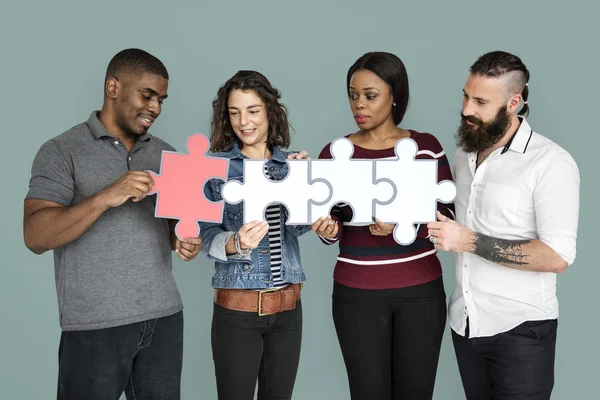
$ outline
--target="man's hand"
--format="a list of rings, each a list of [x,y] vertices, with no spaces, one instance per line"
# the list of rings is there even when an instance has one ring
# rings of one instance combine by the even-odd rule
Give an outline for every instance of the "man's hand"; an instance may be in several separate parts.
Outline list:
[[[132,198],[134,202],[138,202],[144,199],[154,186],[154,182],[149,173],[145,171],[130,171],[121,176],[118,180],[101,191],[98,194],[106,208],[117,207],[125,203],[128,199]]]
[[[175,242],[175,252],[182,260],[187,261],[194,259],[202,248],[202,237],[200,236],[195,238],[186,238],[182,241],[177,238]]]
[[[474,251],[475,236],[474,232],[455,221],[450,219],[442,214],[438,210],[437,215],[438,222],[431,222],[427,224],[429,239],[434,245],[435,249],[454,252],[470,252]]]
[[[327,239],[331,239],[336,238],[339,230],[338,222],[329,216],[325,218],[321,217],[316,221],[312,224],[311,229],[317,233],[320,236]]]

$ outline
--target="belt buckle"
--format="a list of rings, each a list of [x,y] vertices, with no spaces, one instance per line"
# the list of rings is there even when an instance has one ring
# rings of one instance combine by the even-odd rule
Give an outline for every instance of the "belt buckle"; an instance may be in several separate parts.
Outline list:
[[[275,292],[278,290],[276,288],[272,288],[268,289],[259,291],[258,298],[258,316],[264,316],[269,314],[263,314],[262,311],[262,302],[263,298],[262,297],[264,293],[268,293]]]

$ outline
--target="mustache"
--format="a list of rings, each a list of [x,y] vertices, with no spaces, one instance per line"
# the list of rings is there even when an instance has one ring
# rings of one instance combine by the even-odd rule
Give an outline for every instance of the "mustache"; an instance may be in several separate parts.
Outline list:
[[[483,121],[473,116],[465,116],[465,115],[461,113],[460,115],[463,122],[467,121],[473,124],[475,124],[479,126],[481,126],[483,125]]]

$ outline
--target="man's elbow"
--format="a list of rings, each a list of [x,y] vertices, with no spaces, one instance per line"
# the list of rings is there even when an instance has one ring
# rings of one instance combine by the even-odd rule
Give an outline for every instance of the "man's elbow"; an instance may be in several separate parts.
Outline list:
[[[567,269],[568,265],[567,261],[566,261],[560,257],[557,257],[557,259],[553,264],[553,272],[557,274],[561,274],[565,272]]]
[[[45,248],[41,246],[38,246],[28,243],[26,240],[25,244],[28,249],[32,252],[37,255],[40,255],[44,253],[50,249]]]
[[[548,272],[552,272],[558,274],[564,273],[567,269],[569,263],[562,255],[558,253],[558,251],[546,244],[542,242],[544,247],[542,252],[543,256],[544,263],[546,264]]]
[[[44,246],[33,238],[32,235],[25,232],[24,235],[24,241],[25,245],[29,250],[37,255],[40,255],[51,249]]]

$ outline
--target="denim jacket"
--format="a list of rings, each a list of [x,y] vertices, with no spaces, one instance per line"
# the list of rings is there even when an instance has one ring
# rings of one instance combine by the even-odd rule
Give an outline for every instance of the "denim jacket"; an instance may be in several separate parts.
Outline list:
[[[273,280],[271,272],[269,239],[268,234],[261,240],[257,248],[252,250],[250,254],[243,256],[238,254],[226,255],[225,245],[231,236],[240,229],[243,224],[243,202],[236,204],[229,204],[225,202],[222,224],[204,222],[200,223],[203,246],[202,251],[206,253],[209,258],[215,261],[215,273],[211,281],[214,288],[262,289],[273,288]],[[296,283],[305,281],[305,275],[301,265],[298,237],[311,229],[310,225],[285,225],[288,215],[286,208],[281,206],[282,213],[280,224],[281,228],[282,254],[281,276],[284,281],[291,283]],[[214,153],[210,151],[207,155],[229,159],[228,180],[237,180],[243,183],[243,160],[248,158],[242,154],[237,141],[230,151]],[[274,180],[281,180],[287,175],[288,167],[286,160],[289,153],[283,151],[278,147],[274,147],[272,154],[272,158],[266,162],[270,174]],[[207,199],[214,201],[222,201],[221,189],[224,184],[223,180],[212,178],[206,184],[204,190]]]

